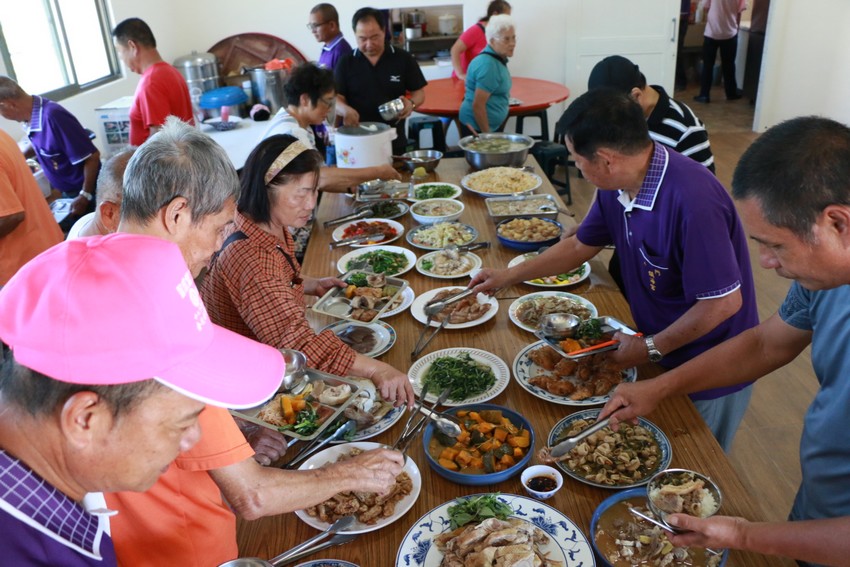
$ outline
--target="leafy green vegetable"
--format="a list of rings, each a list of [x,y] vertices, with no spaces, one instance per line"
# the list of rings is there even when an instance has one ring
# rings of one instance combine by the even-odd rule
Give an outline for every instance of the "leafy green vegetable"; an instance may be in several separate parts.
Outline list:
[[[578,327],[575,334],[577,338],[589,340],[597,340],[601,338],[603,334],[600,321],[596,319],[588,319],[581,322]]]
[[[428,392],[441,392],[447,388],[451,389],[448,399],[454,401],[461,401],[485,392],[494,385],[496,380],[495,375],[489,366],[475,360],[467,352],[456,356],[437,357],[426,372],[423,381],[423,389],[427,383]]]
[[[346,266],[346,270],[350,270],[356,267],[362,268],[361,262],[364,262],[370,266],[375,273],[384,273],[388,275],[393,275],[399,273],[407,267],[408,262],[405,254],[380,250],[375,250],[364,253],[349,261]]]
[[[308,403],[305,409],[300,411],[296,415],[296,419],[294,424],[279,427],[280,430],[291,430],[301,435],[310,435],[317,430],[320,425],[320,419],[318,414],[314,408]]]
[[[345,281],[350,285],[354,285],[358,287],[365,287],[368,285],[367,280],[367,275],[364,273],[355,273]]]
[[[496,518],[504,520],[513,515],[513,509],[498,498],[498,493],[494,493],[466,498],[457,504],[449,507],[448,512],[451,524],[451,529],[454,530],[467,524],[474,522],[479,522],[491,518]]]
[[[415,189],[415,198],[418,199],[445,198],[454,195],[455,189],[450,185],[427,185],[423,187],[419,187]]]
[[[433,267],[433,261],[429,260],[423,260],[422,263],[422,268],[426,270],[427,271],[431,271]]]
[[[397,215],[402,211],[398,203],[391,201],[379,201],[368,205],[368,206],[373,212],[372,216],[375,218],[389,218]]]

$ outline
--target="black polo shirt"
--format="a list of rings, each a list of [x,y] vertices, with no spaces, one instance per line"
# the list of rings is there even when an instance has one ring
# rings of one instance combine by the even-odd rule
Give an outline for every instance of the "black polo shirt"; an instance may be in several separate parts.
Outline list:
[[[347,103],[359,113],[361,122],[380,122],[394,125],[382,119],[378,110],[380,105],[402,96],[409,92],[424,88],[427,83],[414,57],[407,51],[387,44],[383,53],[374,67],[366,56],[356,48],[339,60],[334,71],[337,92],[345,97]],[[404,130],[404,121],[396,125],[400,138],[393,144],[394,150],[405,145]]]

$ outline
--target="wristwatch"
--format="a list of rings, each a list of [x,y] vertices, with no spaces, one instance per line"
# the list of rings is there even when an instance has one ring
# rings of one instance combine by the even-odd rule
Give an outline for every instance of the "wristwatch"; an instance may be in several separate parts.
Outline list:
[[[653,335],[649,335],[645,337],[645,342],[648,352],[648,357],[651,362],[657,362],[662,361],[663,355],[657,348],[655,344]]]
[[[90,201],[93,200],[94,196],[90,193],[84,190],[82,190],[77,194],[80,196],[86,197],[85,198]]]

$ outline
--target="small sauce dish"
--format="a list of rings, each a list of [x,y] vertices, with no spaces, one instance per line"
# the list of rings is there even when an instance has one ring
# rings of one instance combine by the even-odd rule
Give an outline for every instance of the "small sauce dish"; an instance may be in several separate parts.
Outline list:
[[[533,497],[540,500],[544,500],[553,496],[563,486],[563,478],[560,472],[552,467],[544,465],[534,465],[527,468],[522,472],[521,481],[526,491]]]

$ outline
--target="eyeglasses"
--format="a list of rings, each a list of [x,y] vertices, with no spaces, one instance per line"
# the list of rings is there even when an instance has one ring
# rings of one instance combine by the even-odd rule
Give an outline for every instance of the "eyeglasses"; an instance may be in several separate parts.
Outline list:
[[[310,23],[306,24],[307,29],[311,31],[315,31],[322,26],[328,23],[327,20],[326,22],[318,23]]]
[[[504,43],[516,43],[517,39],[516,35],[512,35],[514,36],[497,36],[494,38]]]

